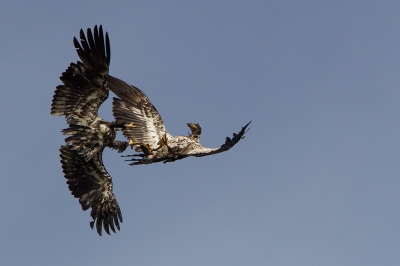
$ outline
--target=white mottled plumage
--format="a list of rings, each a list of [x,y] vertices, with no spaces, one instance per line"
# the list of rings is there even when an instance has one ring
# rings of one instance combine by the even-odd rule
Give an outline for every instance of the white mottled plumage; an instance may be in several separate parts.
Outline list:
[[[244,126],[238,134],[234,134],[232,139],[227,137],[225,142],[220,148],[204,148],[199,142],[201,132],[201,128],[199,124],[187,123],[192,132],[189,136],[181,136],[173,137],[167,130],[160,115],[148,98],[141,90],[123,81],[109,75],[108,82],[110,89],[120,98],[113,98],[113,113],[115,118],[118,123],[133,123],[134,128],[122,128],[123,134],[137,150],[140,154],[131,155],[131,157],[141,157],[141,159],[133,158],[131,165],[146,164],[158,162],[170,162],[192,156],[200,157],[215,154],[229,150],[231,148],[242,139],[250,122]]]

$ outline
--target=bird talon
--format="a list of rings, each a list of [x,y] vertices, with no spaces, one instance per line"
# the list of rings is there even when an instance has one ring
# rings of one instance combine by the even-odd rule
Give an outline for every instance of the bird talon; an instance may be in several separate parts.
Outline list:
[[[129,146],[133,149],[134,146],[138,144],[136,143],[131,139],[129,141]]]
[[[160,148],[164,146],[167,146],[168,148],[168,139],[165,133],[157,144],[160,146],[157,148]]]
[[[132,121],[131,123],[130,123],[125,126],[132,129],[136,127]]]

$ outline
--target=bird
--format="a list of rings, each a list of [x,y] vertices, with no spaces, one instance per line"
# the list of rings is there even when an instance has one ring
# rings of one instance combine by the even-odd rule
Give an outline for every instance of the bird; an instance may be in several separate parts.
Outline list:
[[[73,42],[80,60],[76,63],[71,63],[60,78],[63,84],[56,87],[51,106],[51,115],[58,116],[64,116],[69,127],[62,130],[63,134],[68,136],[65,140],[66,144],[62,146],[60,150],[61,162],[67,183],[72,195],[78,198],[83,210],[91,209],[91,216],[93,220],[90,224],[92,230],[95,224],[97,232],[100,236],[103,226],[106,233],[110,235],[110,229],[115,233],[115,227],[120,230],[119,222],[122,222],[122,215],[118,204],[112,191],[112,179],[105,167],[102,160],[103,152],[106,146],[122,152],[129,146],[128,142],[116,140],[116,130],[129,125],[119,124],[115,121],[110,122],[99,117],[98,110],[101,105],[109,96],[109,89],[107,85],[111,53],[108,33],[104,35],[102,27],[95,26],[93,31],[88,27],[87,32],[87,38],[81,28],[80,33],[80,42],[74,37]]]
[[[122,152],[128,147],[128,143],[116,140],[116,130],[128,125],[109,122],[99,117],[98,110],[101,105],[109,96],[109,90],[107,84],[111,54],[108,33],[104,36],[102,26],[99,27],[95,26],[92,34],[90,27],[87,31],[87,38],[81,28],[80,33],[80,42],[74,37],[73,42],[79,57],[83,62],[72,63],[62,74],[60,78],[63,84],[56,87],[51,106],[51,115],[56,116],[65,116],[67,122],[69,127],[62,130],[63,134],[69,136],[64,140],[71,145],[69,147],[75,150],[88,161],[98,152],[102,152],[105,146]]]
[[[82,208],[85,211],[91,208],[91,216],[93,220],[90,224],[92,230],[95,224],[97,232],[101,237],[103,226],[105,232],[110,235],[110,229],[115,233],[115,228],[120,229],[120,224],[123,220],[121,210],[113,192],[113,185],[111,177],[104,166],[101,153],[96,153],[90,161],[86,161],[76,150],[71,149],[69,144],[64,144],[60,149],[61,162],[63,170],[69,189],[74,197],[78,198]]]
[[[64,116],[69,127],[62,130],[63,134],[68,136],[60,149],[61,165],[71,194],[78,199],[81,206],[84,211],[91,209],[90,215],[93,220],[90,225],[101,237],[103,229],[108,234],[120,229],[120,224],[123,220],[121,211],[113,191],[113,185],[112,178],[105,168],[102,158],[104,149],[108,147],[123,152],[129,147],[134,148],[136,153],[127,157],[133,157],[131,165],[149,164],[160,162],[171,162],[191,156],[199,157],[219,153],[229,150],[241,140],[249,129],[250,120],[237,134],[234,133],[232,138],[226,137],[225,143],[218,148],[204,148],[199,142],[202,131],[201,125],[195,123],[186,123],[191,131],[190,136],[178,136],[174,137],[167,131],[160,115],[145,94],[137,88],[108,74],[111,54],[108,33],[104,35],[102,25],[95,26],[93,31],[88,27],[86,36],[81,28],[80,33],[80,42],[74,37],[73,42],[81,62],[71,63],[67,69],[60,78],[63,84],[56,87],[51,106],[51,115],[58,116]],[[98,114],[99,107],[109,96],[109,91],[113,92],[117,97],[113,97],[112,110],[115,121],[111,122],[102,119]],[[119,141],[115,139],[119,129],[128,141]]]
[[[226,137],[225,142],[218,148],[209,148],[203,147],[200,143],[200,138],[202,131],[201,126],[197,123],[186,123],[191,132],[188,136],[173,136],[168,132],[160,115],[157,110],[143,91],[119,79],[109,75],[108,80],[108,84],[111,91],[120,98],[113,97],[112,111],[117,123],[126,124],[130,123],[131,127],[126,127],[121,129],[122,133],[128,140],[130,146],[135,147],[135,151],[141,153],[125,156],[126,157],[132,157],[130,165],[135,165],[148,164],[160,162],[173,162],[190,156],[201,157],[216,154],[227,151],[237,144],[244,136],[249,129],[248,127],[251,121],[244,126],[238,133],[234,133],[232,138]]]

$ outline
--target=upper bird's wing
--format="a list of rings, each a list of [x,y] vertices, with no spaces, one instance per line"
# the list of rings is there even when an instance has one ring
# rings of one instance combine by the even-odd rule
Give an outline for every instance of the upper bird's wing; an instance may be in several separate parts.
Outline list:
[[[122,133],[128,140],[132,140],[135,144],[139,144],[143,143],[148,144],[153,148],[156,148],[158,143],[165,134],[167,138],[173,137],[168,132],[160,115],[148,98],[141,90],[123,81],[109,75],[108,81],[109,89],[122,99],[113,98],[113,113],[115,118],[118,123],[133,123],[133,127],[126,127],[122,129]]]
[[[98,152],[90,161],[86,162],[83,157],[78,154],[77,151],[72,150],[68,145],[65,145],[60,148],[60,154],[63,171],[70,191],[73,196],[78,198],[83,210],[91,209],[91,216],[94,221],[90,223],[92,228],[96,223],[96,228],[99,235],[101,235],[103,226],[106,233],[110,234],[110,228],[115,233],[114,224],[119,231],[120,229],[119,222],[122,222],[122,215],[118,204],[112,190],[113,190],[112,178],[108,173],[105,168],[102,161],[102,152]]]
[[[60,78],[64,85],[58,85],[53,98],[51,108],[51,114],[57,116],[65,115],[68,123],[86,126],[92,123],[98,118],[98,110],[100,106],[108,97],[109,93],[106,82],[109,69],[110,59],[110,45],[107,32],[104,39],[102,25],[98,29],[95,25],[93,35],[91,29],[87,29],[87,39],[82,29],[80,32],[80,43],[75,37],[73,41],[78,54],[82,62],[72,63],[70,65]]]

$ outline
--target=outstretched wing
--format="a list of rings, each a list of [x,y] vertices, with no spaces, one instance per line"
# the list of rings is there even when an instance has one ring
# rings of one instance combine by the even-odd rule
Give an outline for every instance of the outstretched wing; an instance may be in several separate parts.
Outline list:
[[[110,45],[107,32],[104,39],[102,26],[98,27],[94,26],[94,36],[90,28],[87,31],[87,39],[82,29],[80,32],[80,43],[75,37],[73,41],[78,54],[82,62],[72,63],[70,65],[60,78],[64,85],[57,86],[53,99],[51,109],[51,114],[57,116],[65,115],[68,123],[86,126],[92,123],[98,118],[98,110],[100,106],[108,97],[109,93],[106,82],[109,69],[110,59]]]
[[[245,125],[237,134],[233,132],[233,136],[232,138],[226,137],[225,143],[219,148],[209,148],[201,147],[187,154],[187,156],[192,156],[201,157],[215,154],[227,151],[237,144],[241,139],[243,139],[245,134],[250,128],[246,129],[252,121],[251,121]]]
[[[157,144],[166,133],[167,139],[172,137],[168,132],[160,115],[148,98],[141,90],[123,81],[109,75],[108,81],[109,89],[122,99],[113,98],[113,113],[115,118],[118,123],[126,123],[128,124],[133,123],[133,127],[126,127],[122,129],[122,133],[128,140],[132,140],[136,144],[144,143],[148,144],[153,148],[159,147]]]
[[[247,128],[252,121],[248,122],[238,133],[233,133],[233,138],[226,137],[225,143],[219,148],[207,148],[203,147],[199,144],[195,149],[193,149],[187,153],[181,154],[166,154],[165,156],[161,157],[148,158],[144,153],[125,156],[122,157],[134,157],[126,161],[132,161],[131,165],[151,164],[152,163],[162,162],[164,163],[171,162],[185,158],[190,156],[201,157],[216,154],[227,151],[237,144],[242,138],[243,140],[245,133],[251,128]]]
[[[89,162],[86,162],[83,157],[78,154],[77,151],[71,149],[69,145],[65,145],[60,148],[60,154],[63,171],[70,191],[73,196],[78,198],[83,210],[91,209],[91,216],[94,220],[90,223],[92,230],[95,223],[98,234],[101,235],[103,226],[106,233],[110,234],[110,228],[115,233],[115,227],[120,230],[119,222],[122,222],[122,216],[120,208],[112,191],[113,186],[111,177],[106,170],[102,161],[102,151],[97,153]]]

